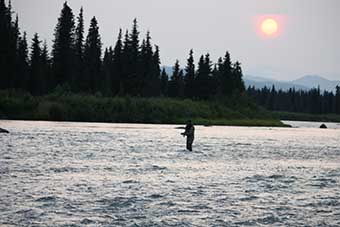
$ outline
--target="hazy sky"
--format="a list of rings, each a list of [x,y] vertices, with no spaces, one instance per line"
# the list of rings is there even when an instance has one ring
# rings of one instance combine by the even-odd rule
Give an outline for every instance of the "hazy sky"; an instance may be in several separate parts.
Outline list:
[[[137,17],[142,36],[145,35],[146,30],[150,30],[154,43],[160,46],[162,65],[173,65],[178,58],[183,67],[190,49],[194,49],[196,63],[201,54],[209,52],[214,62],[228,50],[231,54],[232,60],[239,60],[242,64],[244,74],[260,76],[283,80],[291,80],[307,74],[317,74],[330,79],[340,79],[340,0],[196,0],[72,0],[67,1],[75,14],[78,15],[80,7],[83,6],[87,32],[90,19],[95,15],[98,19],[102,40],[104,47],[115,44],[119,29],[131,29],[133,18]],[[30,40],[34,32],[38,32],[41,38],[46,39],[50,46],[53,38],[53,32],[64,0],[12,0],[13,10],[19,14],[19,20],[22,31],[26,31]],[[271,15],[278,20],[280,33],[274,38],[265,38],[259,34],[257,21],[265,15]]]

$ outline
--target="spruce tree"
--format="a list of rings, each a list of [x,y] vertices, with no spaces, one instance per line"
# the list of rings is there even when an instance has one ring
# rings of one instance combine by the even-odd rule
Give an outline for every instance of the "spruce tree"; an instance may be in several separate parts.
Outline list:
[[[67,2],[65,2],[56,26],[54,36],[55,36],[53,45],[52,54],[52,66],[54,78],[55,85],[63,85],[68,84],[69,86],[74,77],[75,67],[74,68],[75,60],[75,29],[74,16],[71,8],[67,4]]]
[[[177,59],[173,68],[173,72],[170,82],[169,80],[169,85],[168,92],[170,97],[180,97],[184,95],[183,93],[184,83],[183,76],[183,72],[180,68],[179,62]]]
[[[119,94],[123,94],[123,83],[122,79],[123,71],[123,57],[122,53],[123,49],[122,38],[122,31],[120,28],[118,38],[113,51],[113,58],[112,67],[111,82],[112,94],[114,95]]]
[[[185,69],[185,80],[184,78],[185,84],[185,96],[191,98],[193,98],[195,94],[195,67],[193,55],[193,50],[191,49],[189,54],[189,58],[187,60],[187,65]]]
[[[137,68],[139,53],[139,34],[137,21],[136,17],[133,22],[133,25],[132,30],[130,36],[130,44],[129,42],[130,47],[132,62],[131,68],[132,66],[132,73],[137,73],[138,68]]]
[[[28,90],[29,71],[28,48],[26,34],[25,31],[22,37],[20,37],[20,38],[18,46],[17,55],[16,65],[17,71],[16,70],[17,75],[16,78],[18,79],[17,83],[17,87],[24,90]]]
[[[240,62],[236,61],[233,66],[232,71],[232,79],[233,91],[237,94],[243,93],[245,91],[245,87],[244,85],[243,78],[242,80],[243,75]]]
[[[221,91],[222,95],[229,96],[227,95],[231,95],[234,88],[233,89],[232,74],[232,64],[229,52],[227,51],[222,62],[221,59],[218,64],[219,78],[220,85],[218,89],[219,90]]]
[[[102,79],[104,83],[103,82],[101,91],[102,90],[104,95],[107,96],[111,96],[112,94],[112,87],[111,89],[112,80],[111,82],[112,76],[111,78],[112,72],[113,56],[113,52],[112,47],[108,48],[105,48],[103,62],[103,68],[102,72],[103,76]]]
[[[169,79],[164,67],[163,68],[161,74],[161,80],[160,78],[161,82],[160,83],[161,95],[166,96],[168,95],[168,87]]]
[[[160,63],[161,65],[160,59],[159,46],[156,45],[155,47],[155,51],[152,57],[153,60],[152,65],[152,88],[153,92],[152,96],[158,96],[161,94],[160,81],[160,72],[161,74]]]
[[[140,63],[138,73],[142,77],[139,80],[142,87],[142,96],[147,97],[153,96],[154,92],[153,85],[153,53],[150,34],[151,33],[147,32],[146,38],[142,43],[141,47],[140,58],[139,57]]]
[[[83,81],[84,81],[82,89],[86,92],[90,92],[94,93],[102,88],[101,68],[101,46],[102,48],[101,39],[99,33],[99,29],[97,21],[94,16],[91,20],[90,26],[86,40],[84,54],[84,77]]]
[[[0,89],[4,89],[8,87],[8,70],[9,72],[7,61],[8,63],[8,56],[9,54],[8,45],[10,37],[9,36],[10,32],[9,27],[10,29],[9,24],[7,16],[7,8],[5,2],[5,0],[0,0],[0,52],[0,67],[1,71],[0,78]]]
[[[83,62],[84,60],[84,24],[83,13],[83,9],[81,6],[80,12],[77,18],[77,25],[75,31],[75,70],[74,77],[72,82],[72,86],[74,90],[78,91],[80,90],[79,83],[82,79],[83,70],[84,66]]]
[[[50,60],[47,44],[46,39],[43,44],[43,47],[41,51],[40,61],[41,65],[42,84],[42,93],[44,94],[49,92],[52,88],[52,80]]]
[[[30,75],[29,86],[29,90],[32,95],[41,95],[43,91],[42,90],[42,80],[43,80],[42,76],[41,65],[41,49],[40,44],[41,42],[37,33],[35,33],[33,38],[32,41],[31,49],[30,62]]]
[[[119,94],[122,95],[127,95],[131,92],[130,91],[129,87],[131,83],[129,83],[129,78],[131,70],[130,67],[130,52],[131,54],[130,48],[130,44],[129,34],[128,30],[126,30],[123,43],[121,58],[121,68],[122,72],[121,74],[120,83]]]
[[[127,53],[126,53],[128,58],[127,67],[128,68],[126,78],[126,88],[125,86],[126,91],[129,95],[136,96],[141,95],[142,93],[143,84],[144,84],[143,78],[139,71],[139,56],[140,52],[139,39],[139,33],[138,28],[137,19],[134,19],[133,24],[132,30],[127,41]]]
[[[0,81],[0,88],[10,88],[14,86],[13,82],[15,66],[16,54],[16,45],[17,41],[15,37],[16,33],[15,29],[15,25],[13,25],[12,20],[11,2],[9,1],[8,8],[6,5],[4,0],[0,0],[0,53],[1,51],[0,60],[0,66],[1,70]]]
[[[211,65],[209,53],[204,56],[202,55],[199,60],[197,73],[196,80],[196,97],[200,98],[205,99],[209,98],[212,94],[211,93],[211,86],[212,82],[211,77]]]
[[[336,114],[340,114],[340,87],[338,84],[336,87],[335,100],[335,104],[336,102],[335,107],[336,105],[335,112]]]

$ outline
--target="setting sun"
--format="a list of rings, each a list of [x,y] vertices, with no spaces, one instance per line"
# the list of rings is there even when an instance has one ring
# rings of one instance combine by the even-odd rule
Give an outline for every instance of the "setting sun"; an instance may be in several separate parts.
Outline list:
[[[263,20],[261,24],[261,30],[265,35],[270,36],[271,36],[277,33],[278,29],[278,24],[275,20],[271,18],[266,18],[268,19]]]

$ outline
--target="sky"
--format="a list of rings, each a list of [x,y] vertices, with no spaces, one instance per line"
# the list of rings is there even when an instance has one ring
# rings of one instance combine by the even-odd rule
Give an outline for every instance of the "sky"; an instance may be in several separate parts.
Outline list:
[[[177,58],[184,68],[190,49],[193,49],[196,63],[200,55],[209,53],[213,62],[216,62],[218,57],[223,57],[226,51],[230,52],[232,60],[241,62],[244,74],[280,80],[292,80],[307,75],[319,75],[331,80],[340,80],[340,0],[170,0],[69,0],[68,3],[74,14],[78,15],[80,7],[84,7],[85,29],[87,34],[90,19],[95,15],[98,20],[103,47],[113,46],[117,38],[119,28],[131,30],[133,18],[137,18],[142,39],[145,35],[146,31],[150,31],[153,44],[160,45],[161,59],[162,65],[172,66]],[[13,10],[18,14],[21,31],[26,31],[30,41],[36,31],[51,47],[53,38],[53,34],[64,0],[12,0]],[[278,22],[278,32],[274,36],[266,37],[260,32],[258,22],[269,16]]]

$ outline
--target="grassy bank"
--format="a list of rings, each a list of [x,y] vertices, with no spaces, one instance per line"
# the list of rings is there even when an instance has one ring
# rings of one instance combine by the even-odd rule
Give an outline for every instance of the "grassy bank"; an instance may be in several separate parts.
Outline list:
[[[140,123],[179,124],[184,124],[187,119],[192,119],[195,124],[208,125],[227,125],[250,126],[285,126],[274,115],[250,102],[245,96],[237,99],[227,99],[216,101],[194,101],[187,99],[157,98],[119,97],[105,97],[89,95],[71,94],[60,94],[56,93],[39,97],[34,97],[27,93],[15,91],[0,91],[0,116],[2,119],[27,120],[77,121],[94,122]]]
[[[332,114],[309,114],[303,113],[283,112],[274,112],[273,114],[278,118],[282,120],[286,120],[305,121],[326,122],[340,122],[340,115]]]

